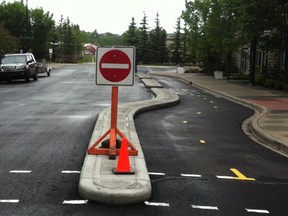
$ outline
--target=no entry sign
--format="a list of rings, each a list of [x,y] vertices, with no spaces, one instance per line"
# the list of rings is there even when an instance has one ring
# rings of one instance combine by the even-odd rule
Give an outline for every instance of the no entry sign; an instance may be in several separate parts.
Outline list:
[[[101,85],[110,85],[119,86],[132,85],[134,84],[135,58],[135,47],[98,47],[96,53],[96,84]]]

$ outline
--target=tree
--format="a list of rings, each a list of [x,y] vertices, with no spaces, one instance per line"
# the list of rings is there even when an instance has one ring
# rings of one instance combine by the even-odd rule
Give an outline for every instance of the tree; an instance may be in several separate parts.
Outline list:
[[[280,82],[280,80],[284,83],[283,88],[284,90],[288,91],[288,20],[288,5],[287,1],[275,0],[268,3],[272,6],[270,6],[271,22],[271,28],[269,38],[269,42],[273,41],[273,45],[272,48],[278,48],[280,52],[281,53],[285,53],[284,55],[283,64],[283,68],[279,68],[278,70],[278,74],[279,74],[277,77]],[[283,77],[281,77],[282,73],[283,71]]]
[[[68,16],[67,18],[64,22],[63,29],[63,53],[65,61],[66,62],[72,63],[76,62],[76,43],[72,28],[73,28],[70,22],[70,20]]]
[[[147,17],[145,13],[144,12],[144,16],[141,23],[140,32],[140,37],[138,49],[138,57],[143,63],[147,63],[149,62],[151,58],[150,59],[150,54],[148,32],[148,28]]]
[[[31,43],[31,47],[33,51],[35,57],[38,59],[46,58],[48,55],[48,51],[50,47],[50,43],[52,40],[52,31],[55,24],[53,17],[49,12],[45,13],[44,12],[42,8],[38,8],[40,9],[36,9],[32,10],[31,14],[32,34],[32,39],[33,43]]]
[[[186,8],[183,12],[182,17],[187,26],[188,32],[186,32],[187,36],[186,35],[188,45],[192,51],[191,50],[191,55],[195,57],[195,62],[200,62],[203,67],[203,71],[210,72],[216,70],[219,64],[218,61],[219,57],[218,56],[213,49],[208,37],[205,29],[208,21],[210,9],[209,8],[209,2],[206,0],[202,0],[188,1],[186,0],[185,3]]]
[[[64,19],[62,15],[58,25],[56,29],[58,42],[58,47],[56,48],[56,52],[55,54],[59,61],[60,62],[69,62],[71,63],[76,61],[76,43],[72,28],[73,28],[69,18],[65,19]]]
[[[29,36],[27,31],[31,27],[27,25],[26,8],[23,3],[16,1],[12,3],[6,3],[5,0],[2,4],[1,2],[0,11],[0,20],[4,22],[4,26],[7,31],[14,37],[18,38],[22,49],[26,48],[27,50],[27,40],[31,38],[26,38]]]
[[[83,47],[83,41],[87,40],[86,39],[87,34],[84,32],[80,30],[80,26],[78,25],[72,25],[72,33],[74,37],[74,51],[75,61],[78,61],[81,57],[82,59],[82,52],[84,48]]]
[[[98,45],[99,39],[99,35],[96,29],[91,33],[90,34],[88,41],[91,43],[96,45],[97,43]]]
[[[113,45],[121,45],[122,43],[121,36],[117,34],[112,34],[114,33],[106,32],[108,33],[100,34],[99,33],[99,37],[98,44],[103,46],[106,45],[110,46]]]
[[[151,57],[152,55],[151,61],[154,63],[161,63],[168,62],[168,50],[166,44],[167,33],[166,32],[161,26],[160,28],[160,24],[159,15],[157,11],[155,22],[156,24],[156,28],[149,32],[149,36],[151,48]]]
[[[188,2],[187,0],[185,1],[186,9],[182,14],[182,17],[185,23],[185,27],[186,29],[185,34],[185,38],[186,46],[189,47],[190,51],[190,55],[193,60],[194,58],[194,62],[201,62],[202,60],[202,49],[200,48],[202,43],[201,42],[203,38],[202,36],[201,27],[201,18],[198,10],[196,10],[196,4],[193,2]]]
[[[205,26],[205,32],[214,52],[219,56],[218,69],[222,69],[223,68],[227,75],[227,79],[229,79],[230,72],[232,69],[232,52],[236,50],[239,46],[236,36],[237,30],[236,20],[235,15],[235,6],[231,0],[208,0],[207,6],[209,7],[209,17]],[[222,28],[223,25],[226,28]]]
[[[123,39],[123,43],[126,45],[131,46],[135,46],[137,49],[139,42],[139,30],[138,32],[137,28],[134,17],[133,16],[131,22],[127,31],[123,33],[122,37]]]
[[[183,63],[183,57],[182,59],[183,53],[182,41],[181,28],[181,20],[180,16],[177,20],[176,25],[176,32],[174,34],[174,41],[172,45],[172,61],[176,64]]]
[[[231,70],[232,52],[238,49],[238,45],[236,36],[237,32],[237,27],[235,13],[235,1],[225,0],[196,0],[193,2],[186,1],[186,9],[182,16],[186,23],[190,31],[191,38],[188,42],[196,50],[194,54],[198,59],[205,64],[204,66],[207,71],[221,70],[225,70],[227,74],[227,78],[229,79],[229,74]]]
[[[58,47],[56,49],[56,56],[60,62],[61,61],[73,63],[77,62],[82,53],[84,40],[88,37],[86,33],[81,31],[79,25],[72,25],[68,16],[67,19],[63,19],[62,15],[58,25],[56,29],[58,43]]]
[[[0,55],[2,55],[6,53],[11,53],[19,51],[19,41],[16,37],[12,36],[8,30],[5,27],[3,22],[0,22]]]
[[[271,13],[274,9],[271,7],[272,1],[268,0],[262,0],[248,1],[244,3],[240,0],[235,0],[237,8],[236,13],[238,20],[238,30],[242,32],[241,36],[244,43],[250,43],[250,82],[252,85],[256,85],[255,79],[256,57],[257,47],[259,43],[259,40],[265,31],[271,30]]]

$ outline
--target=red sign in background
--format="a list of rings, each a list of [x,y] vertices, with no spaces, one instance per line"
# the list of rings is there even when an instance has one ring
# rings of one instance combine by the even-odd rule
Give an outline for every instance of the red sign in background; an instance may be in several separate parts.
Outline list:
[[[102,76],[107,80],[111,82],[120,82],[124,80],[129,74],[131,70],[131,63],[129,58],[127,54],[122,51],[117,49],[113,49],[105,53],[100,60],[99,65],[99,69]]]

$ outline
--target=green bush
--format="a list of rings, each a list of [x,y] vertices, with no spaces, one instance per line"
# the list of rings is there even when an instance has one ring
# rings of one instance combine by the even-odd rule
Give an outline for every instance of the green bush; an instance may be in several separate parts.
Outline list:
[[[78,59],[78,63],[91,62],[95,61],[94,60],[94,56],[92,55],[84,55],[84,56]]]
[[[288,84],[283,84],[283,89],[284,91],[288,91]]]
[[[284,83],[279,81],[277,82],[276,83],[274,87],[276,90],[283,90],[284,88]]]
[[[264,85],[265,80],[263,76],[256,76],[255,80],[256,78],[256,84],[261,86],[265,86]]]
[[[273,89],[274,89],[277,83],[277,81],[272,79],[266,79],[263,84],[263,86]]]

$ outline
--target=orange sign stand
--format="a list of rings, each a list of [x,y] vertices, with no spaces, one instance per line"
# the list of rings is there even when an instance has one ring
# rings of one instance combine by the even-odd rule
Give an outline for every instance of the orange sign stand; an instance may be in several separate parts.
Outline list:
[[[112,90],[111,109],[111,124],[110,129],[103,134],[88,150],[88,154],[95,155],[109,155],[109,159],[115,159],[116,155],[119,155],[120,151],[120,149],[116,148],[117,134],[123,140],[124,136],[122,132],[117,128],[117,123],[118,103],[118,86],[112,86]],[[133,156],[137,156],[138,154],[138,150],[127,140],[128,151],[129,155]],[[102,146],[98,147],[98,146],[110,133],[109,147]]]

